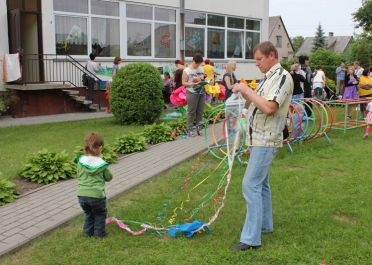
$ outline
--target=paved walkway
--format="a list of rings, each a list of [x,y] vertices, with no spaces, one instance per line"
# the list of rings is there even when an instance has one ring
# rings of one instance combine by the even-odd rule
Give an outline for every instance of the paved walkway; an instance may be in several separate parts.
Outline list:
[[[90,119],[111,117],[114,115],[104,112],[83,112],[79,113],[72,113],[62,114],[50,115],[30,117],[23,118],[1,117],[0,115],[0,127],[5,127],[23,125],[40,124],[47,123],[51,123],[67,121],[73,121]]]
[[[0,207],[0,256],[10,252],[39,236],[57,227],[82,213],[77,201],[76,194],[76,190],[77,184],[76,180],[70,180],[52,184],[50,184],[24,195],[13,203],[7,204]],[[160,144],[150,147],[147,151],[133,154],[121,158],[118,163],[110,166],[114,176],[113,180],[106,185],[107,198],[110,199],[139,184],[148,179],[161,173],[183,161],[190,158],[206,149],[205,137],[193,137]]]

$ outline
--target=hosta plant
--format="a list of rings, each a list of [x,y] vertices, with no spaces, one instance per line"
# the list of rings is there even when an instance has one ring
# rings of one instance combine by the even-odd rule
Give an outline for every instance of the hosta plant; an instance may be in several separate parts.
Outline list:
[[[36,154],[31,156],[20,172],[20,176],[32,182],[38,183],[42,183],[46,184],[60,180],[72,178],[76,175],[76,168],[74,164],[70,160],[67,152],[63,151],[59,153],[54,152],[50,152],[45,149]]]
[[[159,123],[161,124],[146,125],[143,134],[145,136],[147,143],[151,144],[155,144],[163,142],[171,141],[175,139],[174,134],[172,137],[172,128],[164,123]]]
[[[2,205],[6,203],[12,202],[15,200],[16,192],[16,185],[8,180],[0,177],[0,205]]]
[[[116,141],[113,148],[115,152],[119,153],[120,154],[127,154],[135,152],[142,151],[146,149],[146,138],[138,134],[130,134],[128,135],[124,135],[116,139]]]
[[[107,163],[112,164],[116,163],[118,161],[118,157],[117,153],[113,150],[113,148],[107,145],[108,146],[104,146],[102,153],[100,157],[107,162]],[[79,146],[77,146],[74,151],[75,160],[74,162],[76,163],[79,156],[83,155],[84,154],[83,147]]]

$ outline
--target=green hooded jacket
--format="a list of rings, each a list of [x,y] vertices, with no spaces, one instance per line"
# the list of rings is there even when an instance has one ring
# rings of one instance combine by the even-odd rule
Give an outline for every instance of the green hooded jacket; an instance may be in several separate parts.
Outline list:
[[[109,164],[100,157],[81,155],[78,159],[77,168],[77,172],[78,188],[77,195],[80,196],[96,198],[106,198],[105,189],[105,182],[112,180],[112,173],[109,171],[108,166]]]

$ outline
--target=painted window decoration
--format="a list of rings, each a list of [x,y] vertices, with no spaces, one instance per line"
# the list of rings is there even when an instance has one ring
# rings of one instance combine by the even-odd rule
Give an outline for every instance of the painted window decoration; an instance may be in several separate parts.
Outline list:
[[[127,25],[128,25],[127,34],[127,50],[128,56],[151,56],[151,24],[146,23],[128,22]]]
[[[158,58],[175,58],[176,56],[176,25],[162,24],[156,23],[155,26],[155,57]]]
[[[115,57],[120,55],[120,38],[119,21],[118,19],[98,18],[94,17],[91,21],[92,25],[91,33],[92,37],[91,40],[92,48],[92,52],[96,54],[101,57]]]
[[[227,57],[230,58],[243,58],[243,54],[244,36],[244,32],[236,31],[228,31],[227,34]]]
[[[196,53],[201,53],[204,57],[204,44],[205,40],[204,33],[204,29],[198,28],[196,28],[186,27],[185,32],[185,56],[188,57],[192,57]]]
[[[243,59],[253,59],[253,48],[260,42],[261,34],[261,21],[236,17],[210,14],[189,10],[185,12],[185,57],[191,57],[197,52],[206,53],[207,58],[218,59],[226,59],[230,58]]]
[[[225,30],[221,29],[216,29],[208,28],[208,40],[207,45],[208,49],[207,56],[209,58],[225,59],[224,51],[225,53]]]
[[[253,52],[254,48],[260,41],[260,33],[254,32],[246,32],[246,52],[245,58],[248,59],[253,59]]]
[[[55,16],[55,23],[56,27],[55,31],[56,39],[56,54],[61,55],[65,54],[76,55],[87,54],[88,49],[87,40],[87,19],[85,18],[64,16]]]
[[[143,6],[135,4],[127,4],[127,56],[161,58],[176,58],[176,13],[175,9],[162,8],[149,6]]]
[[[54,0],[55,26],[56,54],[60,55],[64,54],[75,55],[87,55],[92,52],[97,54],[100,57],[111,57],[120,56],[120,30],[119,3],[115,2],[96,0]]]

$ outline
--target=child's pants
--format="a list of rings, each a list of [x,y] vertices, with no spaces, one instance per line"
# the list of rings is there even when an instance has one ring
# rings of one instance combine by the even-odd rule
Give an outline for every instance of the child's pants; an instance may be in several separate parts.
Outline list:
[[[103,237],[106,235],[105,226],[105,222],[107,215],[106,198],[94,198],[90,197],[78,196],[79,203],[85,214],[84,231],[84,236],[90,236]]]

